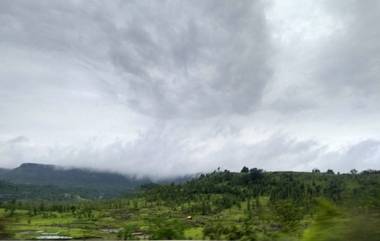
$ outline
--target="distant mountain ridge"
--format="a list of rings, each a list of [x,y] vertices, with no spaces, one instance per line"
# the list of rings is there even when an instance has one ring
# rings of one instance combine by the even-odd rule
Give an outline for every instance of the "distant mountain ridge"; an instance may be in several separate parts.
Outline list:
[[[12,169],[8,169],[0,168],[0,199],[8,198],[12,197],[24,199],[37,198],[42,198],[59,199],[63,196],[67,196],[71,197],[75,196],[87,198],[111,198],[130,193],[136,192],[142,186],[149,185],[154,183],[158,184],[167,183],[183,183],[195,177],[194,175],[181,176],[169,178],[163,178],[153,182],[150,178],[138,178],[117,173],[79,168],[72,168],[53,165],[32,163],[22,163],[19,167]]]
[[[0,172],[0,180],[1,180],[16,184],[30,185],[55,186],[62,188],[80,188],[102,190],[130,191],[138,187],[142,184],[148,183],[151,181],[147,179],[138,179],[134,177],[125,176],[121,174],[77,168],[64,168],[59,166],[33,163],[25,163],[14,169],[2,169]]]

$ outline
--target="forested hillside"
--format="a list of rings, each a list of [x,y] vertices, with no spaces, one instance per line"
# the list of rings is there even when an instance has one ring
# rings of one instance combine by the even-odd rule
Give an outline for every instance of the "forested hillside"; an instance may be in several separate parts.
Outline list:
[[[134,239],[144,238],[157,239],[203,239],[252,240],[337,241],[341,240],[362,241],[380,240],[379,226],[380,222],[380,173],[376,171],[367,171],[359,173],[354,170],[349,174],[336,174],[331,170],[325,173],[315,170],[309,173],[291,172],[264,172],[264,170],[243,168],[239,174],[227,170],[210,173],[180,184],[144,184],[137,193],[121,198],[98,201],[94,200],[75,199],[58,201],[18,200],[3,201],[1,210],[8,236],[15,238],[29,239],[38,237],[38,232],[55,233],[70,238],[81,238]],[[1,187],[2,191],[13,187],[8,184]]]
[[[356,170],[352,170],[350,174],[335,174],[331,169],[324,173],[314,169],[312,173],[286,172],[264,172],[258,169],[243,168],[240,174],[226,171],[202,175],[199,179],[190,181],[183,185],[172,185],[149,187],[145,187],[144,197],[148,200],[160,200],[170,207],[179,208],[184,212],[202,216],[213,216],[217,218],[210,222],[206,222],[203,231],[203,236],[212,239],[235,239],[243,237],[253,240],[275,240],[302,239],[309,240],[349,240],[350,233],[344,233],[350,229],[361,228],[361,222],[371,228],[360,234],[353,234],[369,240],[380,240],[380,232],[373,227],[380,224],[380,172],[369,170],[358,174]],[[317,225],[325,225],[329,223],[328,229],[333,228],[338,229],[329,233]],[[336,235],[335,239],[323,239],[324,235],[332,236]],[[358,225],[358,226],[347,228],[351,225]]]
[[[143,179],[139,179],[115,173],[103,172],[98,171],[74,168],[65,168],[52,165],[29,163],[25,163],[16,168],[1,172],[0,173],[0,179],[2,179],[17,184],[46,185],[51,185],[65,188],[69,187],[78,188],[87,188],[106,189],[110,188],[115,189],[132,189],[148,181]]]
[[[4,197],[13,197],[19,199],[47,199],[51,200],[72,199],[76,197],[85,198],[106,198],[119,196],[129,192],[132,192],[142,184],[151,182],[147,179],[140,179],[115,173],[97,171],[84,169],[72,168],[67,168],[51,165],[29,163],[25,163],[14,169],[3,169],[0,172],[0,180],[13,187],[2,193]]]

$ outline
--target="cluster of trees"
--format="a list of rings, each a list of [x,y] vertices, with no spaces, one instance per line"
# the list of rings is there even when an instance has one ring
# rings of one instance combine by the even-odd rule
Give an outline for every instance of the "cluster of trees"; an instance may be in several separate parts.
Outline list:
[[[234,173],[227,170],[222,171],[218,170],[206,175],[202,175],[198,178],[179,185],[174,184],[145,187],[143,196],[150,200],[158,200],[166,205],[179,208],[188,213],[203,215],[217,214],[223,210],[236,206],[242,208],[241,203],[246,203],[246,223],[250,224],[245,226],[246,230],[239,226],[223,226],[219,223],[211,223],[205,226],[204,232],[205,236],[211,239],[218,239],[222,237],[226,239],[234,239],[238,237],[248,237],[254,241],[254,234],[247,231],[257,229],[259,221],[269,217],[269,221],[274,225],[274,229],[278,229],[284,232],[292,232],[299,229],[301,221],[307,215],[312,215],[318,209],[318,200],[327,200],[332,203],[347,207],[359,207],[369,209],[380,208],[380,171],[364,171],[360,173],[354,170],[347,174],[337,174],[331,169],[323,173],[314,169],[312,173],[292,172],[266,172],[260,169],[243,167],[240,173]],[[260,216],[260,201],[261,197],[268,197],[267,204],[270,208],[268,216]]]
[[[323,197],[336,202],[342,201],[343,196],[351,198],[358,195],[359,192],[365,192],[359,188],[368,185],[368,172],[352,175],[348,174],[334,175],[332,170],[325,173],[318,172],[318,176],[309,173],[285,172],[266,172],[260,169],[243,167],[240,173],[233,173],[227,170],[223,171],[216,171],[210,174],[202,175],[198,178],[179,185],[174,184],[144,187],[144,196],[147,200],[156,202],[158,200],[165,202],[170,205],[186,204],[186,207],[190,207],[201,212],[210,212],[214,208],[216,212],[230,207],[248,199],[260,196],[269,196],[271,202],[283,200],[291,200],[300,205],[307,205],[313,202],[316,198]],[[376,189],[377,185],[371,185]],[[355,185],[350,187],[354,181]],[[371,172],[371,174],[376,174],[376,172]],[[375,184],[378,184],[378,178]]]

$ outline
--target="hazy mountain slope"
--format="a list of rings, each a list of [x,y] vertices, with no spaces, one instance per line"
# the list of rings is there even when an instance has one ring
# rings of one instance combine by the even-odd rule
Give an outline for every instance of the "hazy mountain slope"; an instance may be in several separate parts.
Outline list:
[[[5,173],[10,171],[10,169],[0,168],[0,176],[5,174]]]
[[[66,169],[52,165],[48,165],[29,163],[25,163],[14,169],[0,172],[0,179],[15,184],[39,185],[44,186],[48,185],[63,188],[80,188],[90,190],[95,190],[99,192],[113,193],[116,192],[126,192],[134,189],[144,183],[148,183],[150,181],[146,179],[140,179],[124,176],[120,174],[88,170],[84,169]]]
[[[46,201],[49,200],[59,200],[61,201],[66,200],[70,200],[81,197],[84,198],[95,197],[94,193],[87,195],[87,193],[83,193],[79,190],[71,189],[65,190],[58,187],[48,186],[33,185],[15,184],[4,181],[0,181],[0,201],[21,200],[26,200],[41,199]]]

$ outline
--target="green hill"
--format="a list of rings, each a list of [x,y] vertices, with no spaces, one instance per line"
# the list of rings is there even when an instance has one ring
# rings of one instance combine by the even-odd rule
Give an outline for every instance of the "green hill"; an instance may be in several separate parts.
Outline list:
[[[162,203],[166,206],[185,214],[191,215],[202,230],[204,238],[234,240],[238,239],[255,240],[319,240],[323,241],[344,240],[380,240],[380,231],[376,228],[380,223],[380,172],[371,170],[356,174],[334,174],[331,170],[326,173],[315,171],[311,173],[303,172],[266,172],[255,168],[251,169],[243,168],[241,173],[236,173],[228,171],[217,171],[199,177],[181,185],[144,186],[143,198],[154,203]],[[365,224],[365,231],[361,232],[361,226]]]
[[[148,183],[141,186],[136,192],[124,197],[111,199],[96,199],[68,198],[59,200],[55,199],[16,199],[6,200],[0,203],[0,221],[2,216],[8,236],[15,239],[37,239],[40,235],[41,231],[79,239],[170,239],[248,240],[269,241],[380,241],[380,172],[371,170],[359,173],[355,172],[348,174],[336,174],[331,170],[325,173],[315,170],[311,172],[267,172],[254,168],[243,168],[241,172],[215,171],[181,183]],[[48,187],[5,183],[0,189],[11,191],[19,195],[26,191],[33,193],[40,188],[40,195],[46,194]],[[61,194],[66,191],[61,187]],[[83,189],[84,192],[93,189]]]
[[[78,195],[83,195],[87,197],[102,197],[117,196],[123,193],[132,192],[142,184],[150,182],[148,179],[138,179],[134,177],[130,177],[115,173],[95,171],[83,169],[71,168],[65,168],[52,165],[37,164],[31,163],[25,163],[14,169],[4,170],[0,172],[0,180],[17,185],[22,185],[20,189],[26,190],[30,189],[35,190],[37,189],[46,190],[46,193],[50,193],[56,195],[56,193],[67,193]],[[40,192],[34,192],[33,196],[39,196],[36,194],[43,194],[44,191]],[[20,197],[20,192],[13,194]],[[46,195],[40,195],[42,196],[46,197]]]

